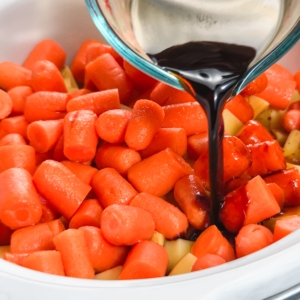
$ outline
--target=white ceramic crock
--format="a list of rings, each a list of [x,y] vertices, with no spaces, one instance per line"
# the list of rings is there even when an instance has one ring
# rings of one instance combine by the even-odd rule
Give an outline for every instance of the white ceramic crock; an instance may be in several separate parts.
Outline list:
[[[202,271],[189,274],[158,279],[125,281],[102,281],[77,279],[48,275],[23,268],[0,259],[0,300],[19,300],[23,299],[38,300],[63,300],[71,298],[75,300],[112,299],[134,300],[175,299],[181,300],[190,297],[194,299],[216,299],[220,300],[243,299],[247,300],[264,299],[300,283],[300,230],[263,250],[248,256],[223,265]],[[83,40],[90,38],[102,39],[89,16],[83,0],[0,0],[0,61],[6,60],[21,63],[35,44],[42,39],[52,38],[62,45],[68,54],[68,64],[72,60],[74,53]],[[281,62],[294,72],[300,69],[300,45],[299,42]]]

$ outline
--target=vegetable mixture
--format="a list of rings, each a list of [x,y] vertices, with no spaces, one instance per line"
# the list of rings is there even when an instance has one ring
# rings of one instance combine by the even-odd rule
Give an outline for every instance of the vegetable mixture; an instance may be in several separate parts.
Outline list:
[[[80,46],[70,66],[65,65],[66,54],[63,48],[53,40],[42,40],[35,46],[22,65],[0,61],[0,258],[30,269],[57,275],[91,279],[138,279],[160,277],[197,271],[219,265],[255,252],[277,241],[300,227],[300,71],[293,75],[277,63],[248,85],[244,90],[225,105],[223,112],[225,135],[223,140],[225,197],[220,210],[220,217],[224,230],[209,223],[209,192],[207,120],[204,111],[191,95],[150,78],[121,58],[111,47],[96,40],[87,40]]]

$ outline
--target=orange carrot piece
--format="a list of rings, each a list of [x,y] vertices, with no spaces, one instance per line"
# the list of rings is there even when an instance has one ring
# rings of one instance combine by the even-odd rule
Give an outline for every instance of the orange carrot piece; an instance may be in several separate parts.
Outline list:
[[[12,168],[0,173],[0,219],[4,224],[12,229],[17,229],[22,227],[36,224],[40,221],[42,214],[42,209],[39,197],[32,182],[32,178],[29,172],[24,169],[18,168]]]
[[[218,255],[212,254],[206,254],[198,258],[192,267],[192,272],[205,269],[216,266],[226,263],[225,259],[222,257]]]
[[[72,217],[69,223],[69,228],[74,228],[76,229],[83,226],[89,226],[100,227],[100,218],[103,210],[97,199],[89,199],[82,202],[82,203],[75,213]]]
[[[91,185],[91,182],[93,177],[97,172],[98,170],[92,166],[81,163],[76,162],[72,161],[64,160],[60,162],[65,166],[84,182],[89,185]]]
[[[13,230],[1,222],[1,219],[0,221],[0,246],[2,246],[9,245],[10,243],[11,236],[13,232]]]
[[[40,199],[42,207],[42,216],[40,220],[41,223],[44,223],[53,221],[59,218],[60,216],[60,215],[46,199],[41,196],[40,195]]]
[[[51,120],[62,119],[66,114],[66,104],[69,98],[69,95],[65,93],[42,91],[41,92],[37,92],[33,94],[28,97],[26,102],[24,111],[24,115],[27,121],[30,122],[41,120]]]
[[[130,202],[130,206],[137,207],[141,208],[150,213],[154,221],[155,225],[155,230],[161,233],[168,239],[172,239],[176,238],[181,235],[185,232],[188,226],[188,220],[184,213],[179,209],[170,203],[161,198],[160,198],[148,193],[140,193]]]
[[[192,159],[198,159],[199,156],[207,149],[208,145],[208,134],[207,132],[203,132],[201,133],[195,134],[188,137],[187,140],[187,149],[188,157]]]
[[[12,62],[9,62],[5,61],[1,63],[0,64],[0,88],[6,91],[18,86],[31,86],[31,76],[32,72],[29,70],[19,65]]]
[[[66,58],[66,53],[62,47],[55,41],[51,39],[41,40],[38,44],[37,43],[28,55],[23,64],[23,67],[32,70],[32,69],[37,61],[43,60],[47,60],[55,64],[58,69],[61,69],[64,65]]]
[[[88,252],[94,269],[97,273],[105,271],[118,266],[123,265],[128,253],[129,249],[127,246],[116,246],[108,242],[104,237],[101,229],[91,226],[82,226],[79,230],[83,231],[86,243],[88,247]]]
[[[268,79],[265,73],[263,73],[251,82],[241,91],[241,95],[244,96],[248,96],[260,93],[266,88],[268,83]]]
[[[104,168],[96,173],[92,180],[92,186],[93,190],[97,196],[102,207],[105,208],[113,204],[129,204],[130,202],[138,193],[127,180],[122,177],[115,169],[111,168]]]
[[[203,230],[210,224],[209,215],[209,200],[199,177],[195,175],[188,175],[183,177],[177,181],[174,187],[174,196],[179,206],[185,214],[190,224],[195,228],[199,230]]]
[[[25,145],[27,144],[25,140],[22,135],[21,135],[17,133],[11,133],[4,136],[4,137],[0,139],[0,146],[11,145]]]
[[[30,254],[28,253],[16,253],[6,252],[5,254],[4,252],[4,257],[3,257],[5,260],[18,265],[22,266],[24,258],[28,256]]]
[[[103,140],[109,143],[123,143],[125,140],[125,136],[126,130],[129,120],[131,116],[131,111],[122,109],[112,109],[114,110],[109,110],[101,114],[98,118],[95,125],[96,127],[96,131],[99,137]]]
[[[207,254],[212,254],[217,255],[223,258],[227,262],[231,261],[235,259],[235,255],[234,250],[232,246],[215,225],[211,225],[201,233],[193,245],[190,252],[198,258]]]
[[[38,60],[34,65],[32,69],[31,86],[35,92],[40,91],[49,91],[65,93],[67,92],[67,88],[65,84],[64,79],[60,71],[55,64],[47,60]]]
[[[150,100],[151,100],[157,103],[162,106],[167,105],[178,104],[182,103],[195,102],[195,98],[188,93],[174,88],[164,83],[160,82],[153,89],[150,94]]]
[[[274,139],[272,136],[264,126],[260,123],[254,120],[251,120],[247,122],[239,132],[236,136],[246,145],[260,143],[260,142],[273,141]]]
[[[285,200],[284,197],[284,193],[282,189],[278,184],[274,183],[268,183],[267,185],[271,192],[275,198],[281,210],[283,208]]]
[[[2,120],[0,124],[0,129],[5,133],[3,134],[17,133],[21,135],[24,139],[27,139],[27,132],[28,122],[23,115],[18,116],[10,117],[9,117]]]
[[[88,93],[88,94],[76,97],[68,101],[67,106],[67,111],[69,112],[79,110],[90,110],[94,112],[98,116],[107,111],[112,109],[116,109],[120,108],[120,101],[118,91],[117,89],[111,89],[103,91]]]
[[[117,246],[132,245],[142,240],[149,240],[152,236],[154,232],[155,227],[155,223],[153,219],[151,214],[147,211],[139,207],[132,206],[121,204],[114,204],[105,208],[102,213],[100,223],[100,227],[103,234],[106,240],[112,244]]]
[[[91,91],[87,89],[83,88],[81,89],[79,89],[74,91],[69,94],[70,95],[70,99],[75,98],[79,96],[81,96],[91,93]]]
[[[35,152],[36,162],[36,166],[39,166],[42,162],[46,160],[53,159],[53,151],[49,151],[49,152],[42,153],[38,152]]]
[[[104,47],[106,51],[106,53],[108,53],[113,56],[113,57],[119,64],[121,67],[123,64],[123,60],[122,56],[119,55],[118,52],[115,51],[114,48],[109,45],[105,44],[103,44]]]
[[[247,179],[243,177],[236,177],[227,182],[225,186],[224,193],[225,195],[242,186],[247,183],[248,179]]]
[[[121,174],[121,175],[126,176],[129,168],[135,164],[141,161],[141,155],[136,151],[127,147],[127,146],[109,144],[105,144],[99,148],[96,153],[95,160],[96,164],[99,169],[106,168],[106,167],[113,168]]]
[[[184,156],[187,150],[187,138],[185,130],[182,128],[160,128],[156,133],[148,146],[144,149],[139,152],[142,158],[146,158],[167,148],[171,149],[180,156]]]
[[[276,200],[271,191],[268,187],[264,181],[260,176],[256,176],[249,181],[245,186],[246,191],[248,200],[247,207],[245,213],[245,217],[243,225],[253,224],[258,223],[279,213],[280,212],[280,208]]]
[[[78,177],[62,164],[56,161],[51,160],[47,160],[39,165],[33,177],[33,181],[38,191],[43,197],[49,201],[53,207],[67,219],[70,219],[90,191],[91,187],[78,178]]]
[[[41,250],[54,250],[53,238],[65,229],[62,222],[58,219],[46,223],[42,223],[18,229],[12,234],[11,239],[10,249],[11,253],[29,253]],[[59,226],[60,230],[54,233],[51,229],[54,223],[57,226]]]
[[[300,228],[300,216],[295,216],[297,215],[288,217],[278,220],[275,222],[274,231],[274,242],[279,240],[291,233]]]
[[[156,133],[161,126],[164,118],[164,112],[161,106],[152,101],[148,100],[138,100],[134,105],[131,116],[128,123],[125,135],[125,141],[129,148],[136,150],[141,150],[146,148],[150,143]]]
[[[196,102],[190,102],[186,103],[169,105],[163,107],[165,114],[164,120],[162,126],[164,128],[181,128],[185,129],[187,136],[193,135],[194,134],[208,131],[207,123],[207,119],[204,111],[200,105]]]
[[[106,53],[107,53],[106,48],[104,45],[99,42],[97,43],[91,43],[91,44],[87,46],[86,51],[86,65],[97,58],[98,57]]]
[[[3,119],[7,117],[11,114],[13,106],[13,103],[11,98],[9,94],[6,92],[0,89],[0,119]]]
[[[162,246],[158,244],[151,241],[141,241],[133,246],[129,253],[123,266],[122,271],[119,277],[120,280],[135,279],[152,278],[161,277],[165,276],[168,264],[168,255],[166,249]]]
[[[296,82],[296,87],[299,92],[300,90],[300,70],[298,71],[294,74],[293,78]]]
[[[12,109],[12,115],[19,115],[24,113],[24,110],[27,97],[33,94],[33,91],[31,87],[27,86],[18,86],[11,89],[7,92],[8,94],[11,98],[13,104]]]
[[[268,81],[268,83],[279,83],[285,80],[293,80],[293,74],[285,68],[279,64],[277,63],[275,63],[264,72],[264,73],[267,77]]]
[[[93,266],[91,260],[89,256],[87,245],[85,241],[84,232],[80,230],[76,229],[68,229],[55,236],[53,240],[56,250],[60,252],[66,276],[78,278],[93,279],[94,277],[94,271]]]
[[[49,151],[53,149],[62,135],[63,129],[64,119],[59,119],[57,120],[47,120],[35,121],[29,124],[27,130],[27,136],[30,142],[30,144],[37,152],[44,153]]]
[[[157,82],[157,80],[149,76],[135,67],[125,60],[123,62],[123,67],[125,71],[133,83],[136,89],[138,89],[140,91],[144,91],[154,86]]]
[[[253,108],[252,107],[243,96],[239,95],[237,95],[232,99],[228,102],[225,105],[224,109],[227,109],[243,123],[245,124],[245,123],[253,118],[254,114]]]
[[[64,153],[64,134],[62,134],[56,145],[53,150],[52,158],[57,161],[61,161],[68,160]]]
[[[61,255],[58,251],[50,250],[46,251],[39,251],[32,253],[25,257],[24,258],[22,262],[22,266],[30,269],[42,272],[49,274],[64,276],[65,276],[62,262]]]
[[[5,146],[1,146],[0,149],[0,173],[8,169],[13,168],[22,168],[28,171],[32,176],[35,171],[36,167],[35,151],[33,147],[32,146],[24,145],[7,145]]]
[[[300,110],[296,109],[290,109],[284,114],[282,124],[283,128],[288,132],[290,132],[293,130],[299,130],[300,128]]]
[[[89,161],[93,159],[95,155],[98,142],[98,137],[95,128],[95,123],[97,119],[97,115],[93,112],[88,110],[80,110],[78,111],[74,111],[67,114],[64,119],[64,153],[66,157],[70,160],[81,162]]]
[[[133,90],[133,86],[128,76],[111,54],[107,53],[102,55],[88,64],[85,70],[86,74],[92,81],[100,91],[104,90],[117,88],[119,90],[119,94],[121,103],[125,103],[131,95]]]
[[[128,171],[128,181],[140,192],[147,192],[151,194],[155,195],[159,197],[164,195],[174,188],[175,182],[182,177],[193,173],[193,171],[189,164],[180,156],[175,153],[170,147],[151,156],[132,166]]]
[[[267,228],[261,225],[255,224],[249,224],[242,227],[238,233],[235,239],[235,246],[237,258],[239,258],[250,254],[266,247],[273,243],[273,235],[271,231]]]
[[[70,69],[76,81],[83,83],[84,82],[86,61],[86,56],[87,48],[91,45],[97,44],[96,45],[100,44],[100,42],[96,40],[92,39],[83,42],[78,49],[71,63]]]

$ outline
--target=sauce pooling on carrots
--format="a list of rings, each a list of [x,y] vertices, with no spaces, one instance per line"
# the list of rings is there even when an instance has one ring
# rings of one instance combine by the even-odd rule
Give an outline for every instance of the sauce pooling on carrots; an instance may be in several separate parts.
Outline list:
[[[222,109],[234,86],[246,71],[249,65],[256,55],[256,50],[251,47],[232,44],[213,42],[189,42],[184,44],[171,47],[157,54],[149,54],[152,60],[160,66],[176,74],[186,82],[195,98],[202,106],[207,114],[209,133],[209,169],[211,205],[210,210],[210,224],[219,224],[219,212],[223,191],[223,178],[222,141],[224,130],[222,115]]]

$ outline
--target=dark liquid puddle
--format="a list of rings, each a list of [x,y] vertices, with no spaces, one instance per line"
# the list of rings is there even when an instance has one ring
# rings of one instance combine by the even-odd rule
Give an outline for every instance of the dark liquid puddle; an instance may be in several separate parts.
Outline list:
[[[223,200],[223,160],[222,141],[224,133],[224,128],[222,116],[222,111],[225,104],[231,94],[232,90],[239,79],[243,76],[252,60],[254,59],[256,52],[254,48],[239,45],[213,42],[190,42],[185,44],[173,46],[157,54],[149,54],[149,57],[158,65],[174,73],[180,78],[183,83],[187,82],[187,89],[202,106],[207,116],[208,122],[209,152],[210,207],[210,224],[214,224],[221,228],[219,217],[219,212],[221,204]]]

